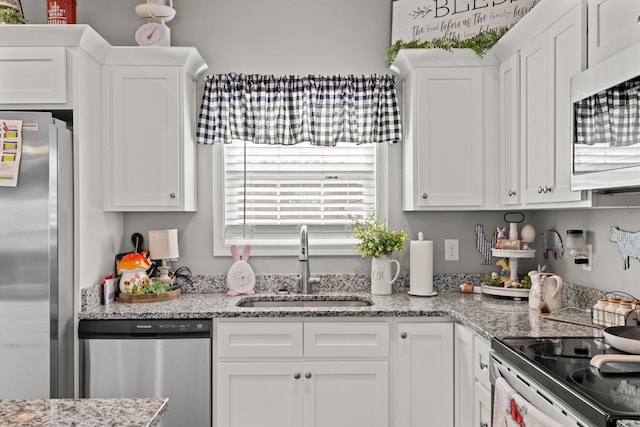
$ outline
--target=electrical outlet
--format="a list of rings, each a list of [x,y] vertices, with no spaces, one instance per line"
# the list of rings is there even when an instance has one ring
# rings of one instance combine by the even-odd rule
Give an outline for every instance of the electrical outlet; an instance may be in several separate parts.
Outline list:
[[[445,239],[445,261],[459,261],[459,239]]]

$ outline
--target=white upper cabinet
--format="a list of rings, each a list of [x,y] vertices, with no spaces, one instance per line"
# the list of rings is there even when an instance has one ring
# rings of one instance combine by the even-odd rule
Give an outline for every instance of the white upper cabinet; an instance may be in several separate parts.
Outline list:
[[[136,47],[128,48],[113,48],[105,65],[105,118],[104,171],[105,187],[104,200],[105,210],[120,211],[196,211],[196,163],[195,158],[196,83],[198,76],[208,68],[195,48],[180,47],[147,49]]]
[[[497,63],[492,55],[481,59],[472,50],[458,50],[451,52],[435,49],[402,49],[392,67],[402,81],[404,129],[404,181],[403,208],[408,211],[431,210],[471,210],[496,208],[498,179],[497,156],[498,151],[497,134],[498,84]]]
[[[570,78],[584,69],[586,32],[584,25],[586,8],[579,3],[548,28],[523,46],[520,52],[520,76],[521,179],[521,202],[525,204],[548,203],[558,204],[581,201],[587,198],[585,192],[570,192],[571,107],[570,99]]]
[[[636,0],[588,0],[588,62],[590,67],[600,62],[604,59],[640,41],[640,1]]]
[[[65,104],[67,100],[67,78],[66,47],[0,47],[0,77],[0,99],[2,104]]]
[[[516,52],[499,66],[499,105],[500,157],[499,164],[500,180],[499,195],[501,205],[513,207],[520,204],[520,82],[519,53]]]

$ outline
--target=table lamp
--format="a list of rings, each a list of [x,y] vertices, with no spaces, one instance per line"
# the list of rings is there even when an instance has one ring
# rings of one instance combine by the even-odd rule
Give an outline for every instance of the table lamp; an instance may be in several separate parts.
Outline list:
[[[153,260],[162,260],[162,265],[158,269],[160,273],[159,281],[170,282],[169,272],[170,268],[167,264],[167,259],[174,259],[179,257],[178,240],[177,229],[171,229],[167,230],[148,230],[150,257]]]

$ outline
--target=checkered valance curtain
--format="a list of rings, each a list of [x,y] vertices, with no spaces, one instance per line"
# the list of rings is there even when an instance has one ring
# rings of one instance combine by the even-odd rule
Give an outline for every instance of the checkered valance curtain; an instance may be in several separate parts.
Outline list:
[[[610,89],[598,93],[575,104],[575,143],[580,144],[593,145],[597,143],[605,143],[609,146],[627,146],[640,142],[640,76]]]
[[[226,74],[218,74],[207,77],[197,130],[196,141],[201,144],[228,143],[236,139],[262,144],[291,145],[306,141],[318,146],[334,146],[337,142],[370,143],[395,143],[401,141],[401,123],[393,77],[389,75],[357,76],[289,76]]]

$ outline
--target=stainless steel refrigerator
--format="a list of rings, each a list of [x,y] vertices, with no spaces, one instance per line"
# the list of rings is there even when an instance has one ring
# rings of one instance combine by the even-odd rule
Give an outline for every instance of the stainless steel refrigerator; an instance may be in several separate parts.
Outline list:
[[[0,188],[0,399],[21,399],[73,397],[74,378],[73,321],[73,158],[72,135],[65,123],[55,119],[50,112],[18,112],[0,111],[0,120],[22,120],[22,147],[17,186]]]

